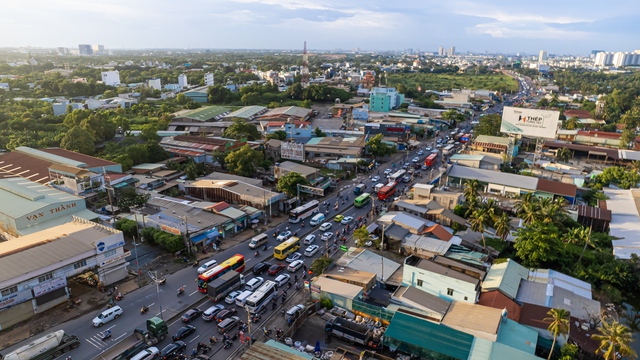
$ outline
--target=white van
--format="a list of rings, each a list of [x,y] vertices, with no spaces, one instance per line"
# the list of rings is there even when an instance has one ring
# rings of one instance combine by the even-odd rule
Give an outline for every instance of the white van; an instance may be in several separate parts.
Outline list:
[[[268,240],[268,235],[264,233],[263,233],[252,238],[249,244],[249,248],[254,249],[258,248],[264,245]]]
[[[325,215],[323,213],[319,213],[312,217],[312,218],[310,221],[310,225],[313,226],[315,226],[322,223],[325,219]]]
[[[246,290],[248,291],[243,291],[236,299],[235,301],[236,305],[242,307],[245,305],[247,298],[251,296],[253,293],[254,292],[250,291]]]
[[[376,184],[374,188],[374,192],[377,193],[385,186],[385,184],[379,183],[377,184]]]
[[[302,304],[297,304],[299,305],[296,305],[291,308],[286,312],[285,317],[287,320],[291,318],[292,319],[297,319],[303,312],[305,308],[306,307]]]
[[[158,348],[154,347],[150,347],[140,352],[130,359],[133,360],[149,360],[154,359],[159,355],[159,351]]]
[[[209,269],[217,265],[217,261],[215,260],[211,260],[205,263],[197,269],[199,275],[203,273]]]

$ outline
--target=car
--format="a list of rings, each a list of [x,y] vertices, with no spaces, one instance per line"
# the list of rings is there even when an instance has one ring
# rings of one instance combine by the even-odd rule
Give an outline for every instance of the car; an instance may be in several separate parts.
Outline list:
[[[330,240],[333,236],[334,234],[331,232],[326,232],[322,235],[321,240],[326,241]]]
[[[325,222],[318,228],[322,231],[326,231],[331,229],[333,224],[329,222]]]
[[[215,321],[219,323],[228,318],[237,314],[237,309],[234,307],[227,309],[223,310],[216,314],[214,318]]]
[[[377,182],[381,179],[380,178],[379,176],[375,176],[372,178],[372,182]]]
[[[406,171],[410,174],[413,174],[415,170],[414,168],[411,168]],[[419,165],[418,166],[419,168]]]
[[[287,269],[290,272],[295,272],[301,268],[303,268],[302,267],[304,263],[302,260],[297,260],[291,263],[290,263]]]
[[[371,247],[373,243],[370,239],[369,241],[366,241],[365,244],[366,247]]]
[[[419,150],[417,153],[418,156],[421,156],[425,153],[421,150]]]
[[[437,145],[437,148],[442,148],[443,146],[441,143]]]
[[[319,250],[319,246],[317,245],[311,245],[305,249],[304,254],[305,256],[310,257],[314,255]]]
[[[292,232],[290,231],[285,231],[277,236],[277,240],[281,242],[286,240],[290,238],[292,236]]]
[[[172,336],[173,341],[183,340],[188,336],[192,334],[196,331],[196,327],[192,325],[185,325],[187,326],[180,327]]]
[[[192,308],[182,315],[181,320],[186,323],[188,323],[190,322],[201,314],[201,310],[200,310],[196,308]]]
[[[312,244],[315,240],[316,239],[316,235],[314,234],[309,234],[311,235],[307,235],[303,241],[304,246],[305,245],[309,245]]]
[[[217,265],[217,261],[215,260],[211,260],[207,262],[206,262],[201,266],[197,269],[199,275],[203,273],[207,270]]]
[[[429,167],[425,165],[422,165],[421,169],[424,171],[428,170]]]
[[[341,220],[341,224],[345,225],[351,223],[353,221],[353,217],[351,216],[347,216],[345,217]]]
[[[403,169],[407,169],[410,165],[409,163],[405,163],[403,166]]]
[[[94,327],[100,327],[109,322],[120,317],[123,313],[123,309],[119,306],[115,305],[109,309],[103,311],[97,316],[93,319],[92,323]]]
[[[264,279],[261,277],[255,277],[250,280],[246,282],[245,286],[245,290],[254,291],[258,288],[264,283]]]
[[[412,160],[413,163],[416,163],[420,161],[420,158],[418,157],[414,157]]]
[[[182,352],[186,349],[186,343],[182,341],[177,341],[175,342],[170,344],[166,346],[161,350],[160,354],[160,358],[164,360],[170,359],[171,358],[175,355],[177,355]]]
[[[207,321],[211,321],[216,317],[214,316],[225,308],[224,305],[214,305],[205,310],[202,314],[202,316],[203,320]]]
[[[392,170],[391,169],[387,169],[384,171],[384,175],[388,175],[392,173]]]
[[[441,143],[443,141],[442,138],[438,138],[437,141],[437,143]]]
[[[302,256],[303,255],[298,252],[295,252],[293,253],[287,257],[285,261],[288,263],[290,263],[294,261],[299,260]]]
[[[266,271],[270,268],[272,264],[267,262],[260,262],[254,266],[252,271],[254,275],[259,275]]]
[[[290,275],[288,274],[281,274],[276,277],[274,281],[278,287],[282,286],[288,283],[290,279]]]
[[[242,293],[239,291],[233,291],[229,293],[225,299],[225,302],[228,304],[233,304],[235,303],[235,299]]]
[[[432,147],[430,146],[428,146],[424,149],[427,151],[432,151]]]
[[[403,182],[408,183],[411,181],[411,177],[409,176],[404,176],[403,178]]]
[[[280,263],[273,265],[269,268],[268,273],[270,275],[276,276],[274,275],[276,275],[285,269],[286,266],[284,264]]]
[[[338,215],[336,215],[334,219],[335,222],[340,222],[344,219],[344,215],[340,214]]]

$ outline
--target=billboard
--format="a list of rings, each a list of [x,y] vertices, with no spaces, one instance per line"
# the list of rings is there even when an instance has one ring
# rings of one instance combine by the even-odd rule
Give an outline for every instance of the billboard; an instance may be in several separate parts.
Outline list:
[[[500,131],[509,134],[521,135],[534,138],[540,138],[555,139],[558,127],[558,123],[560,112],[556,111],[522,108],[510,107],[505,106],[503,109],[502,119]]]
[[[281,158],[286,159],[300,161],[304,162],[304,154],[305,156],[304,148],[304,144],[300,143],[290,142],[282,142],[281,145]]]

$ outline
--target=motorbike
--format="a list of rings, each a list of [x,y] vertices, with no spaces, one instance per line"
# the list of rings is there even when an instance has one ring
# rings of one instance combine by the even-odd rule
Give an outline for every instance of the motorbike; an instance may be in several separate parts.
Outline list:
[[[193,267],[198,267],[199,265],[199,261],[197,260],[195,260],[192,266]]]
[[[141,314],[144,314],[148,312],[149,309],[146,305],[142,307],[140,311]]]
[[[166,283],[166,277],[164,277],[159,281],[159,285],[165,285]]]
[[[232,345],[232,343],[228,340],[226,341],[225,342],[223,346],[224,349],[229,349]]]
[[[253,316],[251,320],[253,324],[260,322],[261,318],[261,316],[257,314],[254,316]]]
[[[272,310],[275,310],[277,307],[277,302],[273,302],[272,305]]]
[[[337,204],[334,206],[334,210],[338,210],[339,206]]]
[[[120,293],[118,293],[118,294],[115,298],[116,301],[120,301],[124,299],[124,296]]]
[[[177,296],[180,296],[184,294],[184,287],[183,289],[182,287],[178,289],[177,292]]]
[[[263,327],[262,330],[265,335],[265,336],[270,337],[272,332],[271,330],[266,328],[267,327]]]
[[[301,224],[302,229],[303,228],[305,227],[305,223],[303,221]]]
[[[254,256],[257,257],[261,256],[260,255],[260,252],[258,251],[256,251]]]
[[[209,339],[209,343],[212,344],[214,344],[218,342],[218,339],[214,336],[213,336]]]
[[[115,303],[113,299],[110,299],[107,305],[108,308],[110,308],[116,305],[115,304]]]
[[[230,340],[233,341],[237,340],[239,337],[239,331],[235,333],[231,336]]]
[[[109,331],[107,331],[102,333],[101,340],[104,341],[111,337],[111,332]]]

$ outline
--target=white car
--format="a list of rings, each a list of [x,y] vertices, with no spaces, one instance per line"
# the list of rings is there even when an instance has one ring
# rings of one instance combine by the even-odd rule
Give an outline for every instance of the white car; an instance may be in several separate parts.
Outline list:
[[[123,311],[121,307],[116,305],[109,309],[105,310],[93,319],[92,323],[94,327],[100,327],[109,322],[116,319],[122,315]]]
[[[428,146],[424,149],[427,151],[431,151],[432,149],[432,147],[430,146]]]
[[[278,287],[282,286],[288,283],[290,279],[290,275],[288,274],[281,274],[276,277],[274,281]]]
[[[384,175],[388,175],[392,173],[392,170],[391,169],[387,169],[384,171]]]
[[[345,225],[351,223],[353,221],[353,217],[351,216],[346,216],[348,217],[344,217],[341,221],[341,224]]]
[[[242,292],[240,291],[231,291],[233,292],[229,293],[225,299],[225,302],[228,304],[234,304],[236,299]]]
[[[330,240],[334,235],[333,232],[326,232],[322,235],[321,240],[326,241]]]
[[[420,161],[420,158],[418,157],[414,157],[412,160],[413,163],[416,163]]]
[[[421,156],[425,153],[421,150],[419,150],[417,153],[417,155]]]
[[[309,245],[312,244],[315,240],[316,239],[316,235],[314,234],[309,234],[311,235],[307,235],[303,241],[304,246],[305,245]]]
[[[297,260],[293,262],[287,267],[287,270],[290,272],[295,272],[301,268],[303,268],[302,267],[304,263],[302,260]]]
[[[305,256],[310,257],[314,255],[319,250],[319,246],[317,245],[311,245],[305,249],[304,254]]]
[[[217,265],[217,261],[215,260],[211,260],[205,263],[197,269],[199,275],[203,273],[207,270]]]
[[[261,277],[254,277],[246,283],[245,288],[245,289],[250,291],[254,291],[258,288],[264,283],[264,279]]]
[[[326,231],[331,229],[332,227],[332,223],[330,222],[325,222],[318,228],[322,231]]]
[[[377,182],[381,179],[380,178],[379,176],[375,176],[372,178],[372,182]]]
[[[293,262],[300,259],[302,256],[300,253],[296,252],[294,252],[286,258],[286,262],[289,263]]]
[[[292,236],[292,232],[290,231],[286,231],[277,236],[277,240],[281,242],[286,240],[290,238]]]

